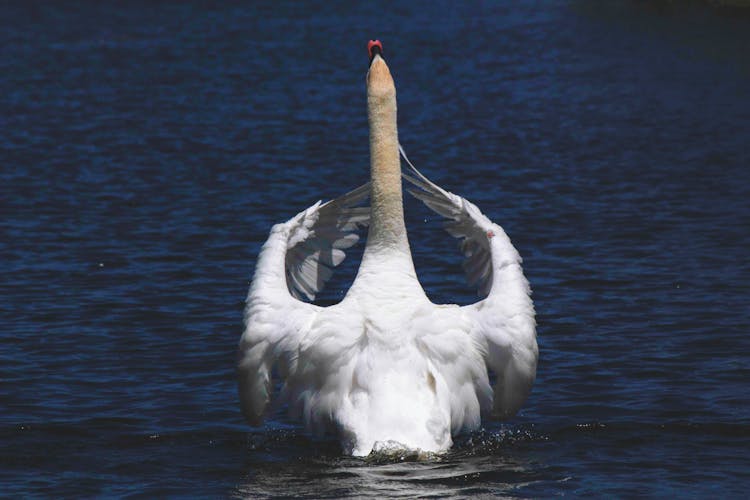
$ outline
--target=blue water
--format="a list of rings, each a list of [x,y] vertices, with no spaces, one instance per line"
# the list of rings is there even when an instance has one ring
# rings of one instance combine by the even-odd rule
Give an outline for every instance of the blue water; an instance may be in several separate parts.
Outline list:
[[[4,2],[0,25],[0,495],[17,496],[375,496],[743,496],[750,485],[750,261],[750,14],[696,2],[573,1],[460,4],[447,2],[278,4],[179,2]],[[321,198],[332,198],[367,180],[368,150],[365,104],[366,41],[380,37],[398,88],[400,137],[413,162],[437,183],[470,199],[505,228],[523,257],[537,310],[540,357],[536,386],[522,412],[510,423],[485,422],[481,432],[458,437],[453,451],[440,459],[404,462],[343,457],[335,440],[313,439],[282,413],[271,417],[264,428],[249,428],[240,416],[234,369],[244,301],[257,254],[271,227]],[[473,291],[464,284],[456,245],[420,203],[407,201],[407,222],[419,277],[434,302],[472,303]],[[355,272],[356,254],[319,301],[324,304],[339,300]]]

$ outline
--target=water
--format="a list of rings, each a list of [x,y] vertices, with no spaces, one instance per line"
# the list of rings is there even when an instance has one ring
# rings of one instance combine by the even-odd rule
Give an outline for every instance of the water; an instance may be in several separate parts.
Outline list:
[[[750,485],[750,368],[750,266],[746,255],[750,240],[750,14],[696,4],[573,1],[496,5],[437,3],[298,4],[180,3],[5,2],[0,17],[0,263],[0,491],[9,496],[404,496],[743,496]],[[381,37],[398,88],[400,138],[415,164],[438,183],[472,200],[505,228],[521,253],[537,306],[540,359],[537,383],[521,414],[509,424],[486,422],[483,431],[460,437],[448,455],[427,461],[344,458],[333,440],[311,438],[283,414],[274,415],[263,429],[248,428],[239,412],[233,369],[244,300],[258,250],[271,227],[321,198],[332,198],[365,181],[369,164],[365,104],[366,40]],[[419,276],[433,301],[471,303],[474,293],[464,285],[456,246],[423,207],[409,200],[407,221]],[[325,304],[340,299],[355,271],[351,261],[320,300]]]

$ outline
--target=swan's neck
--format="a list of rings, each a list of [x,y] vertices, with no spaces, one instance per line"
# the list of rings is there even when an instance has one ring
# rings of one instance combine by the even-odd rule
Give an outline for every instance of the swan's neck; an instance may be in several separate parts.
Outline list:
[[[367,80],[368,115],[370,134],[371,184],[371,213],[367,244],[359,271],[350,292],[366,294],[380,300],[392,300],[423,295],[413,264],[404,221],[401,174],[396,116],[397,116],[395,88],[387,64],[377,55],[371,65]]]
[[[392,78],[384,61],[378,58],[372,65],[368,79],[368,117],[370,133],[371,189],[371,218],[368,239],[368,247],[400,251],[409,253],[409,248],[404,221],[400,161],[398,145],[396,96]]]

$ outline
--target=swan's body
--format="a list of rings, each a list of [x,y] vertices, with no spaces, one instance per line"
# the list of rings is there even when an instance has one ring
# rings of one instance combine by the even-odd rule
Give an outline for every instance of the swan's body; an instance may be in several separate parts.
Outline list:
[[[472,306],[434,305],[425,295],[414,269],[404,224],[394,83],[384,59],[375,54],[367,77],[371,162],[371,182],[331,202],[315,204],[288,221],[275,226],[261,252],[247,302],[245,331],[240,341],[239,386],[243,412],[253,425],[261,422],[272,394],[271,369],[275,363],[285,383],[278,399],[288,403],[312,431],[338,430],[345,453],[368,455],[379,443],[395,442],[404,447],[430,452],[446,451],[452,444],[451,433],[479,427],[482,411],[502,417],[513,416],[526,398],[535,379],[537,356],[534,311],[518,254],[501,227],[488,220],[473,204],[432,184],[407,161],[411,173],[403,177],[416,187],[412,193],[450,221],[446,229],[462,241],[468,275],[486,297]],[[343,250],[356,243],[355,229],[369,224],[367,243],[357,277],[342,302],[326,308],[298,300],[303,294],[312,300],[344,257]],[[489,382],[488,368],[496,373],[494,394]],[[369,195],[371,207],[357,207]]]

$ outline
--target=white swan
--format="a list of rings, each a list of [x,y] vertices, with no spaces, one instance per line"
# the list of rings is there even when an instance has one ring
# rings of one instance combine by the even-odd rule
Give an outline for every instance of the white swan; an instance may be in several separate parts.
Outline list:
[[[433,304],[426,296],[415,274],[404,222],[394,83],[378,42],[370,42],[371,62],[367,77],[368,114],[370,131],[371,182],[322,205],[320,201],[286,222],[274,226],[259,255],[245,313],[245,329],[239,345],[239,391],[243,413],[254,426],[261,423],[273,390],[271,374],[274,363],[284,383],[277,400],[288,404],[291,411],[303,418],[309,431],[337,430],[345,453],[364,456],[384,442],[427,452],[445,452],[452,444],[451,434],[480,426],[480,413],[491,413],[501,418],[513,416],[527,397],[536,375],[537,351],[534,312],[529,285],[522,272],[521,259],[503,229],[486,218],[474,204],[435,185],[417,171],[405,157],[409,173],[402,176],[415,187],[411,192],[448,221],[446,228],[451,235],[462,239],[461,248],[466,257],[465,267],[470,282],[477,285],[484,299],[467,306]],[[345,256],[344,250],[357,242],[356,228],[369,224],[366,246],[356,279],[342,302],[325,308],[297,299],[303,296],[313,299]],[[496,379],[493,393],[487,369],[493,370]],[[371,207],[356,207],[369,196]]]

